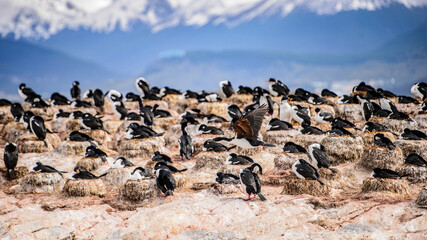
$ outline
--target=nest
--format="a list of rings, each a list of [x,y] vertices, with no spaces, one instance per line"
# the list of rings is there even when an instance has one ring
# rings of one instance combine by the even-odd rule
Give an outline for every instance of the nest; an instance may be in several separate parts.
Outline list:
[[[175,178],[176,185],[176,189],[180,189],[185,188],[185,187],[189,181],[188,180],[187,176],[185,174],[181,173],[175,173],[174,175],[173,173],[174,180]]]
[[[185,110],[194,100],[190,99],[185,99],[182,95],[174,94],[169,94],[162,98],[163,102],[164,100],[168,105],[170,107],[166,108],[161,108],[159,104],[159,109],[171,109],[179,113],[183,113]]]
[[[107,175],[104,177],[103,178],[104,182],[109,185],[117,186],[121,186],[125,184],[129,179],[131,175],[131,174],[135,168],[136,167],[126,167],[124,168],[117,169],[113,168],[110,168]]]
[[[85,153],[86,149],[90,144],[89,142],[85,142],[71,141],[67,140],[69,141],[62,142],[54,151],[64,156],[68,156],[81,155]]]
[[[38,153],[50,151],[57,147],[60,143],[61,141],[59,137],[55,134],[46,133],[46,138],[45,140],[48,146],[49,147],[46,147],[44,142],[36,138],[34,134],[30,133],[25,133],[19,137],[17,141],[18,149],[20,153]]]
[[[387,149],[389,148],[372,145],[370,146],[366,146],[363,152],[359,163],[364,167],[368,169],[379,168],[394,169],[398,166],[403,162],[403,156],[402,151],[399,147],[394,150]]]
[[[309,180],[294,178],[290,178],[285,181],[283,185],[283,189],[281,193],[282,194],[295,195],[308,194],[314,196],[328,196],[330,191],[329,187],[326,185],[321,185],[318,181],[314,180]]]
[[[163,118],[155,118],[154,121],[155,125],[161,128],[162,130],[167,131],[171,126],[176,124],[178,120],[177,118],[173,117],[167,117]]]
[[[105,129],[111,133],[112,134],[113,134],[119,131],[119,127],[121,126],[124,121],[120,120],[108,120],[103,123]]]
[[[417,122],[404,120],[393,119],[383,118],[379,118],[375,117],[371,119],[370,120],[370,121],[382,124],[388,127],[390,130],[391,131],[395,133],[401,133],[406,128],[414,129],[418,129],[418,125]]]
[[[217,170],[224,166],[225,164],[226,157],[228,156],[228,153],[224,152],[212,153],[214,152],[201,152],[195,156],[196,160],[196,165],[192,168],[197,171],[198,170],[206,171],[209,169],[213,170]]]
[[[396,168],[396,172],[397,172],[401,175],[405,175],[409,174],[409,176],[405,178],[412,183],[423,183],[427,182],[427,167],[423,167],[412,165],[405,164]]]
[[[8,106],[1,106],[0,109],[0,124],[5,124],[9,122],[13,121],[13,117],[10,111],[10,107]]]
[[[377,133],[381,133],[385,135],[384,136],[388,138],[393,142],[396,140],[396,136],[389,132],[376,132],[378,131],[371,132],[367,131],[364,131],[360,132],[360,137],[362,138],[365,145],[365,146],[372,145],[374,142],[374,137]]]
[[[17,167],[16,167],[13,173],[12,178],[11,180],[18,179],[23,177],[27,175],[29,171],[27,167],[21,166]],[[7,172],[6,168],[1,168],[3,169],[0,169],[1,174],[4,179],[7,179]]]
[[[51,193],[60,190],[64,183],[63,178],[59,173],[49,173],[31,172],[22,179],[20,183],[20,191],[26,193]]]
[[[340,117],[349,121],[354,122],[364,121],[360,104],[336,104],[335,107],[335,117]]]
[[[66,122],[65,127],[68,135],[73,131],[80,131],[81,126],[79,122],[79,119],[70,119]]]
[[[263,174],[266,174],[275,170],[275,165],[274,160],[277,155],[278,154],[282,154],[281,150],[280,153],[274,151],[279,149],[269,148],[265,149],[267,150],[271,150],[262,153],[258,156],[254,157],[252,157],[255,163],[257,163],[261,165],[263,172]]]
[[[210,185],[209,191],[215,194],[231,194],[238,193],[240,186],[239,184],[223,184],[215,183]]]
[[[216,173],[219,171],[192,171],[191,174],[188,174],[188,178],[186,178],[187,181],[187,185],[191,187],[191,189],[196,190],[200,190],[209,188],[213,183],[216,177]]]
[[[320,143],[325,146],[327,154],[328,154],[331,165],[338,165],[343,163],[354,162],[359,161],[361,157],[364,147],[363,141],[360,137],[354,138],[347,136],[330,136],[323,139]]]
[[[155,197],[158,190],[157,191],[156,181],[152,179],[143,179],[141,180],[128,180],[123,186],[120,192],[123,197],[128,200],[136,202],[145,200],[146,199],[150,199]]]
[[[267,143],[278,145],[283,145],[287,142],[292,141],[295,136],[299,135],[298,131],[294,129],[293,130],[289,130],[271,131],[267,131],[262,134],[263,138],[263,140]]]
[[[97,170],[103,163],[101,158],[91,158],[85,157],[83,158],[77,162],[76,166],[80,167],[88,171],[90,171]]]
[[[410,192],[408,184],[405,181],[401,180],[390,179],[370,178],[366,178],[363,182],[362,188],[362,192],[364,193],[371,192],[379,192],[386,191],[402,195],[408,195]]]
[[[322,111],[320,112],[328,112],[335,116],[335,110],[333,106],[325,104],[322,104],[318,105],[310,105],[310,117],[311,115],[314,121],[314,115],[315,117],[317,113],[315,111],[316,108],[318,108]]]
[[[229,105],[234,104],[238,106],[240,107],[238,108],[242,108],[249,103],[253,102],[252,101],[253,96],[249,94],[234,94],[228,98],[224,99]]]
[[[53,132],[64,133],[64,138],[68,137],[69,136],[65,136],[67,122],[70,121],[68,118],[57,118],[52,120],[52,127],[51,129]]]
[[[197,105],[197,108],[201,110],[202,113],[209,114],[214,114],[223,117],[227,117],[227,109],[228,105],[227,103],[215,102],[204,102]]]
[[[271,172],[267,174],[261,175],[260,178],[262,185],[281,186],[282,186],[288,181],[291,176],[291,171],[287,170],[288,171],[277,171]]]
[[[340,171],[338,171],[338,169],[333,168],[336,172],[337,173],[333,173],[330,169],[323,168],[319,168],[318,171],[320,178],[320,179],[324,180],[323,179],[327,180],[338,181],[340,180],[342,176]]]
[[[226,164],[218,171],[227,174],[232,174],[238,176],[239,176],[240,172],[240,169],[243,169],[248,167],[251,165],[233,165]]]
[[[105,187],[103,181],[100,179],[75,179],[71,180],[68,180],[65,184],[63,191],[69,196],[81,197],[93,195],[96,195],[100,197],[104,197],[105,195]]]
[[[45,119],[49,119],[53,118],[53,114],[54,115],[56,111],[57,110],[52,107],[40,108],[36,108],[32,107],[28,109],[28,110],[33,112],[36,116],[40,116],[44,118]]]
[[[277,154],[274,158],[274,170],[279,171],[291,169],[293,164],[300,159],[308,159],[308,157],[306,154],[290,153],[285,153],[281,154]]]
[[[398,110],[398,111],[403,112],[409,115],[413,115],[419,111],[420,105],[417,105],[413,103],[397,103],[395,104]]]
[[[322,142],[323,139],[328,138],[330,137],[326,135],[307,135],[301,134],[294,137],[293,142],[304,147],[304,148],[308,149],[308,146],[315,143],[319,143]]]
[[[182,135],[181,128],[181,126],[177,124],[175,125],[169,126],[168,130],[166,132],[163,136],[165,140],[165,145],[168,146],[172,145],[173,146],[177,146],[179,137]]]
[[[0,137],[1,139],[6,141],[7,142],[17,142],[18,138],[22,135],[28,132],[23,123],[11,121],[4,126],[2,132],[0,132]]]
[[[427,141],[425,140],[404,140],[400,139],[393,143],[395,144],[395,145],[400,147],[404,156],[408,156],[410,154],[415,153],[419,155],[425,159],[427,159]]]
[[[74,108],[70,109],[70,112],[79,111],[81,111],[83,113],[90,113],[90,114],[95,116],[97,113],[96,109],[94,108]],[[106,107],[111,105],[109,104],[105,104],[104,107],[105,107],[105,111],[103,112],[107,112],[107,108],[109,107]],[[110,106],[111,110],[111,114],[113,114],[112,108]],[[109,101],[104,101],[107,102]]]
[[[108,140],[107,135],[107,133],[103,130],[98,130],[100,129],[94,130],[82,129],[77,131],[86,134],[90,137],[100,145],[102,145]],[[69,137],[69,132],[68,135]]]
[[[423,187],[425,188],[422,188],[415,202],[416,202],[417,205],[422,208],[427,208],[427,187]]]
[[[420,130],[426,132],[427,130],[427,114],[417,114],[414,119],[418,124],[418,130]]]
[[[119,155],[120,155],[126,158],[142,158],[149,159],[153,156],[155,151],[165,152],[165,140],[161,137],[154,137],[156,138],[136,139],[123,139],[119,146]]]

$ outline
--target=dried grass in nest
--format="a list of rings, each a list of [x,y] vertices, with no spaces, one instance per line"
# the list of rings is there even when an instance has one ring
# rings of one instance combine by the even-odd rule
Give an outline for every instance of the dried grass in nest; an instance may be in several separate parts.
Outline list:
[[[261,153],[266,149],[268,149],[268,147],[262,147],[246,148],[242,148],[237,146],[236,148],[231,151],[233,151],[237,153],[235,154],[245,155],[251,157]],[[229,147],[231,146],[233,145],[229,145]]]
[[[175,178],[176,185],[176,189],[181,189],[186,187],[189,182],[189,180],[185,174],[186,173],[175,173],[174,175],[173,173],[174,180]]]
[[[13,121],[13,117],[10,111],[10,107],[8,106],[0,106],[0,123],[3,124],[3,123],[5,124],[11,121]]]
[[[283,146],[286,142],[293,141],[293,137],[297,136],[299,134],[297,130],[295,129],[291,130],[271,131],[267,131],[262,134],[263,138],[263,140],[267,143]]]
[[[131,175],[131,174],[136,167],[124,167],[126,168],[115,169],[113,168],[109,169],[108,173],[103,179],[106,184],[114,186],[121,186],[125,184],[129,179]]]
[[[334,105],[339,104],[337,103],[338,101],[338,97],[324,97],[326,100]]]
[[[387,148],[374,145],[366,146],[362,154],[359,164],[369,170],[371,170],[374,168],[381,168],[394,169],[398,166],[403,163],[403,157],[402,150],[398,147],[394,150],[390,150]]]
[[[128,180],[123,186],[120,191],[120,194],[126,199],[131,201],[136,202],[142,201],[146,199],[150,199],[155,197],[157,192],[158,192],[158,189],[156,185],[156,181],[153,179],[144,179],[140,180]]]
[[[406,128],[414,129],[418,129],[418,123],[416,122],[404,120],[391,119],[385,118],[381,118],[375,117],[371,119],[370,120],[370,121],[382,124],[388,127],[390,130],[391,131],[397,134],[401,133]]]
[[[226,118],[227,116],[227,110],[228,105],[227,103],[217,102],[204,102],[197,105],[197,109],[200,109],[201,112],[207,114],[213,114]]]
[[[249,94],[234,94],[230,97],[222,100],[225,102],[230,105],[234,104],[238,106],[240,107],[238,108],[242,108],[249,103],[253,101],[252,100],[253,96]]]
[[[406,195],[410,194],[410,192],[408,184],[403,180],[388,179],[372,178],[367,178],[363,180],[362,191],[363,193],[372,192],[379,192],[386,191],[402,195]]]
[[[165,140],[165,145],[169,147],[170,146],[175,147],[177,146],[179,137],[182,135],[181,128],[182,127],[178,124],[177,124],[170,126],[163,136]]]
[[[310,117],[311,115],[314,121],[314,115],[315,117],[317,113],[315,111],[316,108],[318,108],[322,111],[320,112],[328,112],[332,114],[333,115],[335,115],[335,111],[334,106],[329,105],[325,104],[322,104],[318,105],[310,105]]]
[[[96,195],[100,197],[104,197],[106,192],[104,184],[102,180],[100,179],[75,179],[71,180],[68,180],[65,184],[63,190],[68,196],[81,197],[93,195]]]
[[[211,192],[215,194],[234,194],[239,192],[240,184],[224,184],[214,183],[209,186],[209,192]]]
[[[402,149],[403,156],[407,156],[410,154],[415,153],[419,155],[425,159],[427,159],[427,141],[425,140],[406,140],[400,139],[396,141],[395,140],[394,144]]]
[[[29,109],[28,110],[33,112],[36,116],[40,116],[44,118],[45,120],[53,118],[53,116],[56,111],[57,110],[52,107],[42,108],[36,108],[32,107]]]
[[[413,103],[397,103],[395,104],[398,110],[398,111],[403,112],[409,115],[413,115],[412,116],[419,111],[420,107],[420,105],[417,105]]]
[[[330,169],[322,168],[321,168],[317,170],[319,171],[318,172],[321,180],[322,179],[334,181],[338,181],[340,180],[342,176],[340,171],[338,169],[334,168],[333,168],[336,172],[337,173],[333,173]]]
[[[418,124],[418,130],[420,130],[426,132],[427,132],[427,114],[417,114],[414,118],[414,119]]]
[[[131,102],[125,101],[123,101],[123,103],[126,109],[130,110],[135,109],[139,109],[139,105],[138,101]],[[143,100],[143,105],[145,102],[145,100]]]
[[[415,201],[418,206],[418,207],[423,208],[427,208],[427,187],[423,187],[425,188],[422,188],[416,200],[417,201]]]
[[[388,138],[393,142],[396,140],[396,136],[389,132],[381,132],[373,131],[375,132],[362,131],[360,132],[359,130],[358,134],[363,140],[365,146],[372,145],[374,141],[374,137],[377,133],[381,133],[385,135],[384,136]]]
[[[179,123],[179,119],[175,117],[167,117],[163,118],[155,118],[154,122],[156,126],[160,127],[163,131],[167,131],[171,126],[176,124]]]
[[[119,128],[122,124],[125,121],[121,120],[108,120],[104,122],[104,128],[112,134],[119,132]]]
[[[217,170],[210,170],[206,171],[192,171],[186,175],[187,177],[187,186],[194,190],[198,190],[207,188],[214,183],[214,181],[216,177]]]
[[[163,109],[167,110],[171,109],[179,113],[183,113],[187,107],[193,103],[194,101],[194,99],[185,99],[182,95],[174,94],[169,94],[162,98],[162,100],[166,102],[168,104],[168,108],[160,108],[159,106],[159,109]]]
[[[18,179],[23,177],[27,175],[29,171],[27,167],[21,166],[17,167],[16,167],[11,180]],[[3,178],[6,179],[7,179],[7,172],[6,168],[0,168],[0,172],[1,172]]]
[[[281,194],[294,195],[308,194],[314,196],[328,196],[330,192],[329,186],[325,185],[321,185],[318,181],[314,180],[307,180],[295,178],[290,178],[286,180],[285,180],[283,184],[283,189],[281,193]]]
[[[327,135],[311,135],[301,134],[294,137],[293,142],[304,147],[304,148],[308,149],[308,146],[315,143],[319,143],[323,141],[322,140],[330,137]]]
[[[161,137],[154,137],[156,138],[136,139],[123,139],[119,146],[119,155],[120,155],[126,158],[140,158],[149,159],[153,156],[155,151],[165,152],[165,140]]]
[[[103,145],[107,140],[107,134],[105,131],[101,130],[95,130],[81,129],[77,131],[87,134],[89,136],[100,145]]]
[[[226,174],[232,174],[238,176],[239,176],[240,172],[240,169],[243,169],[248,167],[252,165],[232,165],[226,164],[222,166],[219,171]]]
[[[264,185],[278,186],[282,186],[284,185],[286,181],[288,181],[292,174],[291,175],[291,171],[287,170],[285,171],[276,171],[265,174],[260,176],[261,184]]]
[[[55,118],[57,119],[53,119],[52,122],[51,129],[53,132],[64,133],[63,135],[64,139],[68,137],[69,136],[65,136],[66,126],[66,125],[69,120],[68,118]]]
[[[0,138],[6,141],[7,142],[16,142],[19,137],[24,134],[28,132],[23,123],[11,121],[4,126],[2,132],[0,132]]]
[[[26,193],[51,193],[57,191],[61,189],[64,183],[63,177],[58,173],[46,173],[34,172],[30,172],[21,180],[20,185],[20,191]]]
[[[83,142],[71,141],[67,140],[67,141],[61,143],[54,151],[64,156],[68,156],[81,155],[85,153],[86,149],[90,144],[89,142]]]
[[[293,164],[300,159],[308,159],[308,157],[306,154],[290,153],[283,153],[281,154],[277,154],[274,158],[274,169],[275,171],[279,171],[291,169]]]
[[[101,158],[93,158],[83,157],[82,159],[77,162],[76,166],[78,166],[88,171],[90,171],[97,170],[103,163]]]
[[[48,146],[47,148],[44,143],[44,142],[36,138],[34,134],[30,133],[26,133],[22,135],[17,139],[17,141],[18,149],[20,153],[38,153],[50,151],[52,150],[59,145],[60,141],[59,137],[55,134],[46,133],[46,138],[45,140]]]
[[[198,171],[217,170],[224,166],[226,157],[228,156],[228,153],[224,152],[215,153],[213,152],[202,152],[193,157],[196,159],[196,163],[192,170],[194,170]]]
[[[65,127],[68,135],[73,131],[80,131],[81,126],[78,119],[70,119],[66,122]]]
[[[364,121],[362,114],[361,108],[360,104],[336,104],[335,107],[335,117],[339,117],[350,121],[353,122]]]
[[[320,143],[325,146],[327,154],[328,154],[331,165],[338,165],[344,163],[360,161],[361,156],[364,149],[364,144],[362,138],[358,137],[354,138],[347,136],[329,136],[324,138]]]
[[[96,116],[97,112],[95,108],[74,108],[69,110],[71,111],[69,112],[80,111],[83,113],[89,113]],[[107,105],[106,103],[104,106],[104,108],[107,109],[106,105],[107,107],[109,104],[107,102],[109,101],[106,101]],[[111,113],[113,113],[112,110]],[[106,112],[105,110],[104,112]]]
[[[404,179],[406,179],[411,182],[414,183],[423,183],[427,182],[427,167],[423,167],[412,165],[404,164],[404,165],[397,167],[396,170],[399,174],[404,175],[408,174],[410,175]]]

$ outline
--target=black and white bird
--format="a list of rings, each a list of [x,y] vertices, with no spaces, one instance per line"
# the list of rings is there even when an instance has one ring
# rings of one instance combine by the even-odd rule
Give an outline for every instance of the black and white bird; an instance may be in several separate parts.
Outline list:
[[[71,103],[66,97],[62,95],[57,92],[56,92],[51,95],[50,100],[51,101],[53,105],[58,106],[65,105],[69,105]]]
[[[91,108],[92,106],[92,104],[90,102],[76,99],[77,100],[75,100],[71,103],[70,108],[74,109],[75,108]]]
[[[130,92],[126,94],[125,99],[128,102],[132,102],[139,101],[137,100],[141,97],[140,96],[132,92]]]
[[[107,154],[103,151],[99,149],[96,146],[92,145],[91,145],[86,148],[85,156],[84,154],[84,156],[88,158],[100,158],[103,162],[107,162]]]
[[[396,105],[390,100],[386,98],[381,98],[380,101],[380,105],[382,109],[392,112],[398,112]]]
[[[272,119],[271,119],[267,126],[267,131],[271,131],[288,130],[293,129],[293,125],[288,122],[277,119],[279,118],[274,118]]]
[[[292,117],[295,121],[299,123],[303,126],[309,126],[311,125],[311,121],[310,117],[305,110],[302,109],[297,106],[294,106],[290,109],[292,109],[291,113]]]
[[[4,150],[4,158],[3,158],[5,166],[7,170],[7,176],[10,181],[14,175],[14,171],[18,161],[18,149],[16,144],[12,143],[6,143]]]
[[[111,103],[113,110],[114,114],[121,120],[124,120],[127,115],[128,112],[122,101],[113,101]]]
[[[377,88],[377,92],[381,94],[383,96],[387,98],[392,98],[397,96],[393,93],[387,90],[385,90],[381,88]]]
[[[339,97],[337,101],[338,104],[358,104],[359,102],[356,96],[352,96],[344,95],[340,97]]]
[[[321,144],[316,143],[314,144],[309,145],[308,150],[309,148],[309,154],[311,158],[313,164],[319,168],[326,168],[330,170],[334,173],[337,171],[331,168],[330,167],[330,163],[329,158],[327,154],[325,146]]]
[[[315,119],[316,122],[320,124],[324,124],[331,123],[334,119],[333,114],[328,112],[322,112],[320,108],[316,108],[315,110],[316,114],[314,119]]]
[[[321,96],[324,97],[337,97],[337,94],[327,89],[323,89],[321,92]]]
[[[411,174],[406,174],[402,175],[394,171],[389,169],[376,168],[375,167],[371,173],[370,177],[373,178],[384,178],[393,179],[397,179],[408,176]]]
[[[73,84],[72,88],[70,90],[70,94],[72,99],[75,100],[80,100],[81,91],[79,87],[79,83],[80,84],[78,81],[74,81]]]
[[[118,157],[113,163],[111,167],[115,169],[119,169],[121,168],[135,166],[132,162],[123,157]]]
[[[98,176],[95,175],[85,170],[84,170],[77,166],[77,167],[74,168],[74,171],[69,178],[70,179],[98,179],[107,175],[107,173],[102,174]]]
[[[22,122],[26,128],[31,132],[30,123],[30,119],[34,116],[35,116],[33,112],[31,111],[25,111],[22,116],[20,120],[21,124]]]
[[[155,151],[154,155],[152,157],[152,161],[163,162],[168,163],[166,164],[171,164],[172,162],[171,158],[168,156],[159,152],[160,151]]]
[[[323,104],[330,105],[330,103],[325,99],[321,97],[316,94],[310,94],[308,97],[307,102],[314,105],[319,105]]]
[[[172,174],[177,173],[179,173],[184,172],[188,170],[187,168],[182,169],[178,169],[170,164],[166,163],[167,162],[160,161],[155,164],[154,169],[156,169],[160,167],[161,166],[167,167],[171,172]]]
[[[363,81],[358,84],[360,85],[358,85],[353,88],[353,92],[362,91],[375,91],[375,88],[371,87],[373,86],[368,85],[364,82]]]
[[[50,173],[58,173],[62,178],[63,176],[62,172],[63,173],[68,173],[65,171],[60,171],[56,169],[55,168],[48,165],[45,165],[40,162],[36,162],[36,165],[30,169],[35,172]]]
[[[122,93],[119,92],[119,91],[112,89],[111,89],[105,93],[106,97],[109,102],[122,101],[123,97]]]
[[[225,96],[227,98],[231,97],[235,92],[231,84],[228,80],[224,80],[224,81],[219,82],[220,90],[223,96]]]
[[[154,115],[155,118],[158,118],[171,117],[171,116],[170,112],[169,112],[165,110],[158,109],[159,105],[157,104],[155,104],[152,109],[152,111]]]
[[[357,128],[356,125],[349,121],[345,119],[343,119],[339,117],[333,119],[331,126],[333,127],[346,128],[352,128],[359,131],[362,129]]]
[[[92,97],[94,102],[94,105],[99,108],[101,112],[104,112],[104,95],[101,89],[96,89],[93,93]]]
[[[240,170],[240,181],[243,187],[248,195],[248,198],[245,200],[249,200],[255,198],[257,194],[262,201],[268,200],[262,195],[261,190],[261,183],[259,178],[258,173],[262,175],[262,167],[257,163],[255,163],[248,167]],[[255,195],[252,198],[251,195]]]
[[[416,105],[420,104],[418,100],[412,97],[408,96],[398,96],[398,103],[403,103],[407,104],[409,103],[416,104]]]
[[[271,97],[270,97],[268,93],[264,93],[259,97],[259,101],[258,101],[260,106],[265,105],[268,107],[268,115],[272,116],[274,113],[274,102]]]
[[[165,164],[156,165],[154,168],[154,172],[156,176],[156,183],[158,187],[161,191],[163,196],[173,196],[173,191],[174,191],[176,187],[176,183],[171,171],[170,170]]]
[[[203,101],[203,99],[207,102],[218,102],[222,101],[222,98],[216,93],[211,93],[207,94],[200,100]]]
[[[185,99],[192,99],[200,97],[198,96],[200,95],[196,92],[190,90],[186,90],[182,95],[183,95]]]
[[[418,130],[412,130],[408,128],[405,128],[403,132],[401,133],[400,138],[406,140],[427,140],[427,135],[424,133]]]
[[[349,131],[343,127],[339,125],[333,125],[330,130],[327,131],[328,136],[329,135],[342,136],[349,136],[353,138],[355,138],[355,136]]]
[[[103,125],[103,123],[101,119],[94,116],[89,113],[85,113],[81,119],[79,119],[79,121],[81,125],[84,129],[95,130],[102,130],[109,134],[111,133],[105,129]]]
[[[142,103],[142,99],[140,98],[139,97],[138,102],[140,114],[143,119],[144,124],[147,126],[152,126],[154,122],[154,113],[153,113],[151,108],[147,107],[145,107]]]
[[[233,174],[230,174],[219,172],[216,174],[215,182],[219,183],[220,184],[236,184],[240,183],[240,178],[237,176]]]
[[[224,133],[221,129],[213,126],[208,126],[204,124],[201,124],[198,129],[198,133],[201,134],[208,134],[219,135],[223,135]]]
[[[271,78],[267,81],[270,83],[269,88],[269,92],[271,95],[276,97],[281,96],[288,96],[290,91],[288,87],[279,80],[273,79],[275,78]]]
[[[220,116],[214,114],[210,114],[206,116],[202,119],[205,121],[209,123],[220,123],[229,122],[226,119]]]
[[[150,93],[150,87],[148,83],[145,79],[141,77],[136,79],[135,83],[137,90],[142,94],[143,98],[145,95]]]
[[[292,117],[292,109],[287,100],[287,97],[282,97],[281,103],[279,107],[279,118],[281,121],[285,121],[289,123],[291,123]]]
[[[396,146],[393,144],[391,140],[386,137],[385,136],[385,135],[381,133],[377,133],[374,137],[374,141],[373,145],[377,145],[382,147],[386,147],[390,149],[390,150],[394,150]]]
[[[372,116],[374,112],[374,107],[372,103],[368,100],[363,98],[358,95],[357,96],[357,97],[361,105],[362,115],[363,116],[365,121],[369,121],[369,120]]]
[[[36,98],[40,98],[41,96],[37,94],[30,88],[26,87],[26,84],[23,83],[19,85],[18,92],[21,97],[26,101],[24,102],[30,102],[30,103]]]
[[[141,167],[136,167],[131,174],[130,179],[133,180],[150,179],[154,178],[154,177],[149,170],[145,169]]]
[[[88,99],[93,97],[93,91],[90,89],[89,89],[85,91],[82,96],[82,99]]]
[[[382,124],[379,123],[369,122],[370,121],[366,122],[362,130],[363,131],[375,132],[373,131],[381,132],[390,132],[390,129],[386,126]]]
[[[185,159],[190,159],[194,151],[194,147],[192,143],[192,139],[190,135],[187,134],[186,128],[188,124],[188,122],[187,121],[183,121],[182,120],[181,125],[182,134],[178,140],[180,156],[183,157],[187,158]]]
[[[182,94],[179,90],[167,87],[168,86],[166,86],[161,89],[160,90],[159,95],[160,97],[164,97],[171,94],[176,95],[180,95]]]
[[[424,102],[427,98],[427,84],[423,82],[421,82],[414,84],[411,88],[411,93],[417,97],[421,98]]]
[[[0,99],[0,107],[9,106],[13,105],[12,104],[9,100],[5,99]]]
[[[32,104],[31,102],[31,107],[36,108],[45,108],[49,107],[49,103],[48,105],[45,101],[38,97],[36,97],[35,99],[34,97]]]
[[[237,146],[228,147],[220,143],[212,141],[213,140],[206,140],[203,145],[202,151],[208,151],[219,152],[228,151],[235,148]]]
[[[125,121],[141,121],[142,119],[141,115],[137,113],[133,112],[128,112],[127,116],[125,117]]]
[[[410,153],[406,158],[404,162],[406,164],[410,164],[418,166],[427,166],[427,161],[423,159],[424,158],[419,155],[414,153]]]
[[[299,160],[295,162],[292,166],[292,169],[296,176],[301,179],[316,180],[322,185],[324,185],[324,184],[319,178],[319,174],[316,168],[303,159],[299,159]]]
[[[63,109],[59,109],[57,113],[54,114],[54,119],[63,118],[69,118],[71,113],[69,112],[64,112]]]
[[[249,87],[240,85],[238,88],[237,93],[238,94],[253,94],[253,89]]]
[[[240,109],[237,105],[233,104],[227,107],[227,115],[230,120],[237,119],[241,118],[243,114],[242,113]]]
[[[82,133],[78,131],[74,131],[70,133],[68,140],[72,141],[83,142],[87,141],[88,142],[92,142],[94,141],[91,137],[84,133]]]
[[[300,134],[315,135],[321,135],[325,133],[326,132],[323,132],[320,128],[313,126],[309,126],[306,125],[302,126],[302,127],[298,129],[298,131]]]
[[[129,125],[126,130],[126,135],[124,136],[128,139],[139,139],[155,137],[161,136],[165,133],[158,133],[151,129],[150,127],[138,124],[133,122],[134,123],[129,124]]]
[[[249,165],[254,163],[253,159],[247,156],[243,155],[238,155],[235,153],[230,153],[228,157],[226,159],[225,164],[236,165]]]
[[[303,147],[300,145],[296,144],[293,142],[286,142],[283,148],[283,151],[287,153],[308,154],[306,155],[309,156],[307,150]]]
[[[71,120],[76,119],[82,119],[84,115],[84,113],[79,110],[71,112],[71,113],[69,117]]]
[[[12,115],[15,122],[19,122],[24,113],[24,110],[21,104],[19,103],[14,103],[10,106],[10,110]]]
[[[45,146],[48,147],[46,140],[45,141],[47,131],[46,127],[44,123],[44,119],[42,117],[38,116],[34,116],[30,118],[29,124],[31,131],[39,140],[43,141]]]
[[[261,127],[264,116],[267,112],[267,107],[264,105],[243,116],[239,119],[232,119],[232,127],[236,134],[234,138],[219,137],[212,139],[217,142],[227,142],[238,146],[244,148],[251,148],[260,146],[269,147],[274,147],[275,145],[265,143],[257,139],[259,131]]]

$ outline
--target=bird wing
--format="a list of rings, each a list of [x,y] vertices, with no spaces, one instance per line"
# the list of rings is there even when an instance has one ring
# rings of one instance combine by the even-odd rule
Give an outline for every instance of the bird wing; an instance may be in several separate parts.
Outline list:
[[[330,163],[329,164],[328,154],[327,156],[326,152],[322,151],[321,150],[317,148],[313,148],[313,155],[321,166],[328,167],[329,167]]]
[[[248,194],[253,193],[255,193],[256,187],[257,187],[253,173],[248,170],[245,169],[241,174],[240,172],[240,177],[241,181],[246,188],[246,190]]]
[[[234,128],[239,138],[243,137],[250,140],[254,140],[257,139],[258,133],[261,127],[264,115],[267,113],[268,109],[266,105],[263,105],[247,114],[238,120],[233,124],[233,128]]]

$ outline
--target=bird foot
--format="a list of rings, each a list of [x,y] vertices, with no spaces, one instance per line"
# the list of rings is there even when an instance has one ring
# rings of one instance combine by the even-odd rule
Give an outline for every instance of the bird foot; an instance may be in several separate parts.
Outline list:
[[[160,196],[163,197],[167,197],[167,195],[161,192],[160,191]]]
[[[250,195],[247,196],[249,197],[243,200],[248,201],[252,199],[250,196]]]

